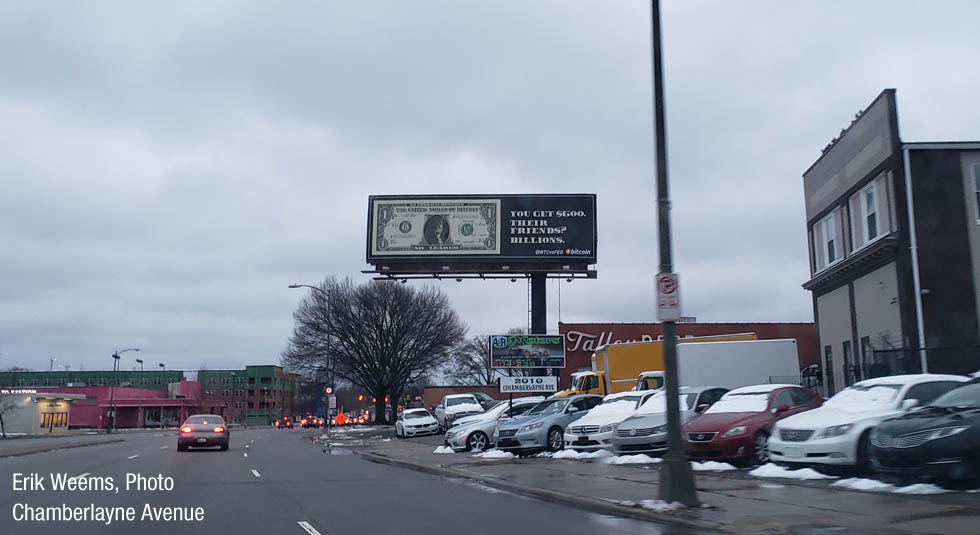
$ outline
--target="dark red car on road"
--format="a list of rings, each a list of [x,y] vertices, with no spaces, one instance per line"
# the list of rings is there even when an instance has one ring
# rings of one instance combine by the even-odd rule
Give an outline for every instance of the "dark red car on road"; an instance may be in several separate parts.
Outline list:
[[[824,400],[817,394],[798,386],[781,384],[767,384],[739,388],[728,392],[698,418],[687,424],[683,431],[685,451],[692,460],[729,460],[741,463],[766,463],[769,459],[768,442],[774,423],[782,418],[821,406]]]

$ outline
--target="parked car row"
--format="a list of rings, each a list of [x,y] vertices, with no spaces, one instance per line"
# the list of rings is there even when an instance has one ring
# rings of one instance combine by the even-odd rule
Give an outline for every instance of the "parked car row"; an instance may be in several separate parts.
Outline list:
[[[685,452],[693,460],[721,460],[743,465],[773,462],[789,465],[827,465],[852,467],[859,471],[877,471],[954,478],[980,478],[980,379],[953,375],[919,374],[877,378],[856,383],[826,401],[814,392],[796,385],[780,384],[755,385],[731,390],[714,386],[681,387],[679,400]],[[666,393],[662,390],[621,392],[607,396],[581,395],[548,398],[523,398],[449,421],[444,442],[456,452],[496,448],[524,455],[540,451],[568,448],[583,451],[609,450],[619,454],[663,454],[666,450]],[[438,430],[443,425],[423,409],[414,409],[424,414],[416,416],[407,411],[395,426],[400,437]],[[427,427],[408,430],[407,424],[420,425],[424,416]],[[447,398],[445,407],[457,406]]]

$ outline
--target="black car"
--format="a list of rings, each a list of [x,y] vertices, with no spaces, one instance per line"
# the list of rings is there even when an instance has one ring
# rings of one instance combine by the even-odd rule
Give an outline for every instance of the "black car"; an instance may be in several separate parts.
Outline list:
[[[891,473],[930,476],[943,479],[980,479],[980,379],[975,379],[946,393],[920,409],[882,422],[871,435],[872,460],[878,470]]]

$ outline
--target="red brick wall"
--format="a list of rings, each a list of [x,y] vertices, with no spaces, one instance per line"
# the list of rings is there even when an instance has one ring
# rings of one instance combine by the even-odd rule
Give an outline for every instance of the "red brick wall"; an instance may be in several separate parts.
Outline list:
[[[570,374],[581,369],[591,369],[591,356],[595,349],[604,344],[635,341],[656,340],[662,333],[662,323],[559,323],[559,332],[566,337],[566,367],[560,372],[559,389],[567,388],[570,381]],[[705,336],[754,332],[759,339],[796,339],[801,369],[819,362],[819,351],[814,323],[677,323],[677,332],[679,336]]]

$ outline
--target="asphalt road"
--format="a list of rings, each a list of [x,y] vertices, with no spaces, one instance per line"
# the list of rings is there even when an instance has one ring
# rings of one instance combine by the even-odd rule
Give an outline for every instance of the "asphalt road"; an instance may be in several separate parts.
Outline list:
[[[175,432],[128,434],[123,442],[0,459],[0,534],[191,533],[246,534],[254,533],[343,535],[387,533],[422,534],[462,533],[595,535],[603,533],[660,534],[689,534],[691,530],[594,514],[509,494],[463,481],[453,480],[369,462],[341,450],[330,456],[312,442],[314,430],[280,430],[265,428],[233,431],[230,451],[177,452]],[[94,521],[17,521],[14,515],[24,515],[27,507],[133,507],[136,520],[109,523]],[[118,491],[53,490],[50,475],[111,477]],[[158,515],[165,508],[203,508],[203,521],[167,521],[142,519],[147,506]],[[126,489],[127,474],[172,477],[173,491]],[[14,490],[14,474],[40,474],[46,490]]]

